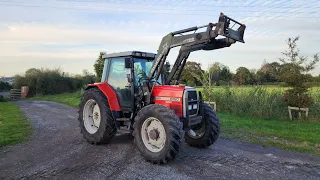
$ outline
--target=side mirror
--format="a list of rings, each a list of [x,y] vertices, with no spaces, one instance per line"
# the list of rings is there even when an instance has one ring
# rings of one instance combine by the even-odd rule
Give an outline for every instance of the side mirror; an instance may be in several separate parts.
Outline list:
[[[166,69],[166,72],[170,72],[170,70],[171,66],[169,62],[167,61],[165,65]]]
[[[132,67],[131,62],[131,58],[125,58],[125,68],[131,68]]]

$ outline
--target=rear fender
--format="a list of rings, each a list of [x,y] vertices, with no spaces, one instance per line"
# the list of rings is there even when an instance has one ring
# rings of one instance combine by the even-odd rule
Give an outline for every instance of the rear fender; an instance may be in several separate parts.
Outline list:
[[[112,88],[111,89],[110,85],[104,82],[102,82],[100,83],[88,84],[87,88],[86,86],[86,90],[92,88],[99,88],[102,93],[107,97],[110,109],[113,111],[121,111],[120,107],[116,94]]]

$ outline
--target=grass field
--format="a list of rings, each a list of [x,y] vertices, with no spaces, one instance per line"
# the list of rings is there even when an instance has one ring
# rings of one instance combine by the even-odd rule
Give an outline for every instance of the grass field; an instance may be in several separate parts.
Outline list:
[[[20,143],[29,139],[31,132],[31,126],[17,105],[9,103],[1,102],[0,103],[0,147],[7,145],[13,145],[19,143]]]
[[[288,88],[278,87],[252,86],[248,87],[223,87],[201,88],[196,88],[204,93],[204,99],[210,101],[215,101],[217,104],[217,109],[221,112],[242,116],[247,115],[272,119],[288,119],[288,113],[287,106],[282,99],[282,93]],[[309,92],[314,102],[309,108],[309,121],[320,121],[320,87],[313,87],[315,88],[310,88]]]
[[[246,142],[250,142],[266,146],[273,147],[300,152],[305,152],[320,155],[320,123],[316,123],[284,120],[259,118],[248,115],[242,116],[226,113],[222,113],[218,111],[218,113],[221,119],[222,136],[228,138],[240,140]],[[80,100],[80,92],[76,92],[74,93],[67,93],[33,98],[30,99],[37,100],[35,99],[42,100],[53,101],[66,104],[77,108]]]

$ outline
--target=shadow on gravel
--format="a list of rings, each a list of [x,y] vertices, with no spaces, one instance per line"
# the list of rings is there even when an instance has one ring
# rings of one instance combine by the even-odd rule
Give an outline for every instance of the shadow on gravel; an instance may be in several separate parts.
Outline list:
[[[130,134],[119,134],[112,138],[109,144],[132,144],[134,139],[132,135]]]

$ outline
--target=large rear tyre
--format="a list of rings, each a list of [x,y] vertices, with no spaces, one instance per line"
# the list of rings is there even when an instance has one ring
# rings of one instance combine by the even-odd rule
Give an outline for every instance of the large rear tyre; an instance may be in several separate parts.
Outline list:
[[[80,128],[84,138],[91,144],[104,144],[108,143],[111,138],[116,134],[117,130],[115,121],[112,115],[112,112],[109,107],[107,98],[98,88],[92,88],[85,91],[81,100],[78,113],[79,117],[78,119],[80,124]]]
[[[157,104],[152,104],[145,107],[140,110],[135,118],[133,135],[134,137],[134,143],[141,154],[146,160],[156,164],[164,164],[176,158],[180,150],[181,141],[182,137],[182,124],[180,120],[172,110],[164,106]]]
[[[220,121],[218,115],[217,115],[215,110],[209,105],[205,103],[203,105],[204,118],[203,116],[202,122],[195,126],[190,128],[192,129],[194,133],[189,132],[191,131],[186,131],[185,134],[185,141],[188,145],[200,148],[205,148],[215,143],[219,136],[220,132]]]

